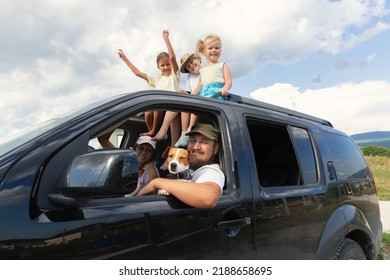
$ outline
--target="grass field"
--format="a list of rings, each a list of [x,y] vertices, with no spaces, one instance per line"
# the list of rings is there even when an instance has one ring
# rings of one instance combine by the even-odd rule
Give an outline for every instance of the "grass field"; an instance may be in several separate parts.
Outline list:
[[[381,250],[377,259],[380,260],[389,260],[390,258],[390,234],[388,233],[383,233],[382,236],[382,243]]]
[[[366,156],[365,158],[373,174],[378,192],[379,200],[383,200],[390,201],[390,158],[386,157],[374,156]]]
[[[390,201],[390,158],[386,157],[374,156],[364,156],[373,174],[375,181],[377,189],[379,200],[383,200]],[[378,259],[382,260],[386,260],[390,259],[390,233],[383,233],[382,238],[382,242],[381,251],[378,257]]]

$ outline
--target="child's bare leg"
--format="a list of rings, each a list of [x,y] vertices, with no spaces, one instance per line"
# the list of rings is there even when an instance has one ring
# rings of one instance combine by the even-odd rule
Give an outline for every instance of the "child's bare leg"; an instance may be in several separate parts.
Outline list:
[[[167,133],[170,126],[170,125],[175,118],[177,116],[178,112],[169,111],[167,112],[166,113],[164,119],[159,131],[158,132],[153,138],[154,141],[159,141],[167,139]]]
[[[181,133],[180,137],[176,143],[173,145],[176,147],[185,147],[187,146],[189,137],[185,134],[190,131],[189,130],[190,114],[190,113],[185,112],[181,112]]]
[[[153,118],[154,112],[152,111],[146,111],[148,112],[144,112],[145,121],[147,126],[148,132],[152,130],[153,124]]]
[[[191,130],[193,126],[197,123],[199,117],[197,115],[193,114],[191,114],[190,121],[189,125],[188,130]]]
[[[182,132],[187,132],[189,127],[190,119],[190,113],[185,112],[181,112],[181,122]]]
[[[140,136],[148,136],[152,137],[156,132],[157,128],[161,123],[163,118],[164,112],[165,111],[150,111],[152,112],[147,112],[148,114],[145,113],[145,119],[147,123],[148,129],[149,131],[145,133],[141,133]],[[152,119],[151,123],[150,124],[150,119]],[[149,116],[152,115],[152,117]]]
[[[179,139],[180,135],[180,118],[178,114],[176,114],[176,116],[172,121],[170,125],[171,133],[171,146],[172,148],[178,139]]]
[[[158,128],[160,127],[163,121],[165,112],[163,111],[154,111],[154,117],[152,131],[150,132],[152,132],[150,136],[152,136],[157,133]]]

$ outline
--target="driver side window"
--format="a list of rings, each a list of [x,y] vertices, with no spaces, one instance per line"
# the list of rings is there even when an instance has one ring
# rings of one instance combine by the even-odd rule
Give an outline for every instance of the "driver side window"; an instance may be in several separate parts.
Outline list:
[[[46,209],[56,209],[60,205],[55,203],[47,196],[56,196],[56,198],[62,194],[68,196],[63,191],[62,187],[64,183],[64,179],[68,177],[69,173],[69,169],[76,160],[78,160],[77,170],[79,178],[78,182],[88,182],[89,186],[96,188],[92,179],[84,176],[88,176],[87,171],[93,171],[97,166],[93,163],[103,159],[107,159],[129,155],[129,160],[122,161],[119,170],[115,171],[112,176],[116,177],[120,174],[124,175],[132,173],[132,183],[137,177],[138,167],[137,156],[134,150],[134,146],[140,134],[148,132],[143,111],[122,111],[121,116],[114,119],[114,117],[103,119],[98,123],[90,127],[58,151],[48,163],[42,176],[41,183],[41,187],[38,193],[38,202],[39,208]],[[156,142],[155,153],[155,165],[158,171],[160,177],[165,177],[170,173],[166,170],[159,169],[163,166],[165,160],[163,156],[166,149],[171,146],[171,141],[172,133],[168,129],[167,138]],[[216,127],[223,127],[219,124],[221,117],[219,112],[206,109],[199,108],[195,111],[187,108],[187,112],[196,114],[199,118],[198,122],[211,124]],[[91,196],[91,201],[98,201],[104,203],[108,198],[123,197],[123,191],[120,193],[111,192],[101,195],[97,195]],[[182,108],[177,105],[176,107],[160,107],[148,108],[148,110],[159,110],[164,112],[177,110],[176,111],[181,112]],[[221,145],[218,161],[219,160],[222,170],[226,174],[223,161],[224,157],[223,153],[222,140]],[[83,173],[84,164],[82,159],[85,155],[88,159],[89,169]],[[106,139],[111,143],[113,147],[108,147],[103,144],[100,138],[109,135]],[[73,190],[80,189],[87,197],[88,187],[82,190],[82,186],[76,184]],[[91,153],[97,155],[97,159],[91,159]],[[107,168],[102,168],[100,172],[107,172]],[[152,197],[149,199],[161,199],[163,198]],[[95,178],[100,179],[96,174]],[[130,169],[125,169],[131,165]]]

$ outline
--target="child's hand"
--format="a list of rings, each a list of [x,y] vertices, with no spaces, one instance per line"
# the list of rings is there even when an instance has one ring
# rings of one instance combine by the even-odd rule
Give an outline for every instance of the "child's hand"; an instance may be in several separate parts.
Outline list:
[[[163,30],[163,34],[162,35],[165,41],[166,40],[169,38],[169,31],[167,30]]]
[[[229,92],[228,91],[226,88],[222,88],[221,91],[221,95],[224,96],[228,96]]]
[[[122,60],[126,58],[126,56],[122,50],[120,49],[119,48],[118,53],[119,56]]]

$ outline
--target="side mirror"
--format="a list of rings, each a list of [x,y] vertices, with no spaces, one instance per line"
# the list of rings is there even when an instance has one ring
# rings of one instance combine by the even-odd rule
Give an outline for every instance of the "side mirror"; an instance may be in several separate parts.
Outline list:
[[[138,157],[134,150],[126,149],[108,149],[106,150],[95,150],[82,155],[77,156],[72,162],[67,170],[59,188],[61,193],[66,197],[81,198],[90,198],[97,197],[118,196],[130,193],[136,189],[138,177]]]

